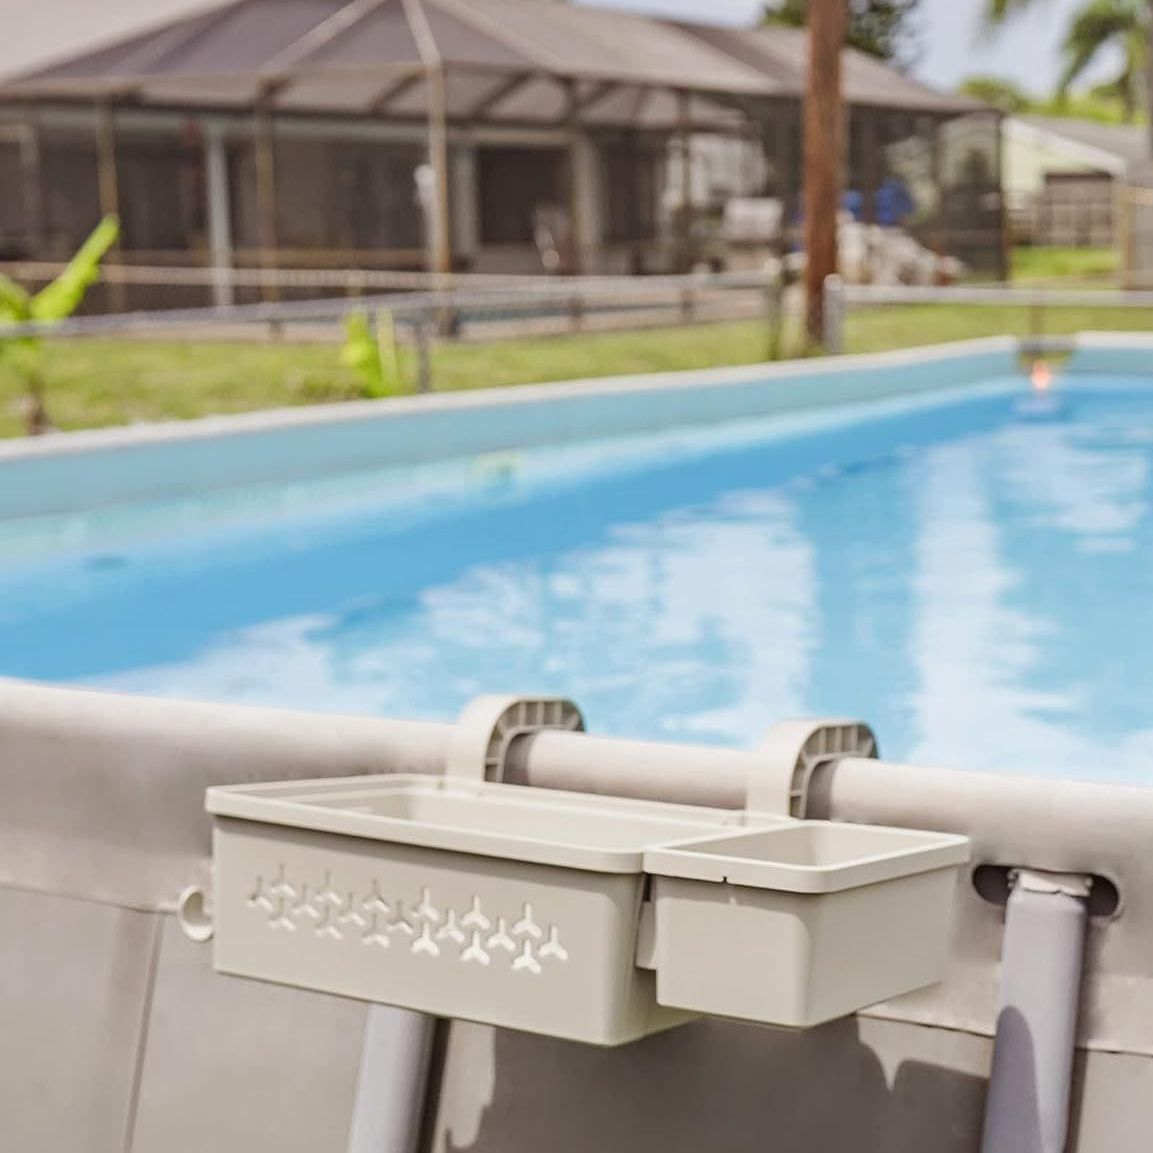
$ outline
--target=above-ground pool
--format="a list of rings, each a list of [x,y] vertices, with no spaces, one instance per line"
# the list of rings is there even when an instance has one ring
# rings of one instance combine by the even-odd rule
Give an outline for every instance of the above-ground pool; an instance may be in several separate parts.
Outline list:
[[[1025,412],[1023,381],[1006,377],[937,397],[659,434],[263,487],[193,499],[0,522],[0,674],[147,693],[409,717],[449,718],[480,692],[553,692],[575,698],[597,733],[746,746],[774,720],[800,714],[861,716],[877,730],[885,757],[963,768],[1153,781],[1153,391],[1123,379],[1081,377],[1058,389],[1058,412]]]

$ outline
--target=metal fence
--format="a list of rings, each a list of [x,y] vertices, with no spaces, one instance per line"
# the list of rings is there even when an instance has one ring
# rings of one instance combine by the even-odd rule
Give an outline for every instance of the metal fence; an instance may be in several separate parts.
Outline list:
[[[998,335],[1018,336],[1025,350],[1062,351],[1069,346],[1071,337],[1084,330],[1153,331],[1153,290],[1023,288],[980,286],[920,287],[845,284],[838,276],[826,281],[824,347],[829,354],[861,350],[861,333],[875,339],[885,331],[881,321],[886,313],[894,314],[905,332],[896,336],[900,343],[929,343],[942,340]]]
[[[424,291],[399,291],[399,280],[363,294],[214,307],[81,316],[57,324],[0,327],[0,434],[33,431],[52,423],[67,428],[340,400],[395,391],[416,392],[765,360],[813,352],[802,332],[799,290],[766,271],[648,278],[455,278]],[[827,286],[825,352],[864,352],[992,335],[1018,336],[1026,350],[1061,351],[1082,330],[1153,331],[1153,292],[964,286],[938,287],[848,285],[833,277]],[[392,352],[388,385],[375,386],[340,357],[347,319],[359,312]],[[38,337],[46,352],[39,377],[21,376],[20,360],[2,356],[5,341]],[[722,335],[696,336],[682,329],[735,321]],[[589,334],[589,342],[550,343],[560,335]],[[669,335],[642,337],[647,327]]]
[[[580,333],[593,336],[739,321],[752,358],[781,356],[786,315],[795,315],[779,277],[761,271],[644,278],[432,277],[426,274],[359,273],[360,292],[215,307],[161,308],[128,313],[81,315],[55,324],[0,325],[0,427],[15,434],[21,412],[25,429],[35,432],[53,420],[67,427],[336,400],[379,394],[340,355],[348,318],[363,315],[393,367],[386,390],[420,392],[484,383],[516,383],[574,375],[679,366],[656,339],[638,340],[636,354],[618,336],[599,363],[595,350],[555,355],[539,341]],[[21,377],[3,355],[5,343],[29,338],[39,341],[47,353],[35,378]],[[480,346],[520,340],[506,355]],[[108,398],[102,410],[93,411],[92,396]],[[263,273],[231,270],[238,279]]]
[[[1116,213],[1117,221],[1116,225],[1121,281],[1125,287],[1134,289],[1153,287],[1153,188],[1133,185],[1119,187],[1117,191]]]
[[[286,326],[329,326],[356,312],[388,311],[399,326],[412,327],[430,325],[435,318],[447,335],[461,336],[468,329],[500,323],[532,327],[535,321],[571,332],[594,326],[599,317],[607,327],[717,320],[739,315],[763,315],[765,308],[778,302],[781,286],[779,277],[760,271],[743,273],[700,273],[680,276],[556,278],[526,277],[431,277],[426,274],[374,273],[340,274],[343,279],[355,274],[364,291],[339,295],[213,307],[171,308],[82,316],[51,324],[30,324],[0,328],[0,337],[49,336],[59,338],[187,332],[207,328],[218,331],[259,325],[281,336]],[[302,283],[317,273],[272,273],[286,283]],[[228,272],[239,280],[265,276],[263,272]],[[151,270],[120,269],[112,274],[147,273]]]
[[[1011,230],[1016,241],[1042,247],[1110,247],[1114,244],[1119,205],[1118,192],[1112,180],[1091,174],[1051,174],[1049,180],[1023,204],[1010,213]]]

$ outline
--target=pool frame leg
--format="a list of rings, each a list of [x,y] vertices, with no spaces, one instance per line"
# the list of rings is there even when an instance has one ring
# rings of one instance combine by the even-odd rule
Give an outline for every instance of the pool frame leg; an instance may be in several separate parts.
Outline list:
[[[382,1005],[369,1005],[366,1017],[362,1051],[347,1148],[348,1153],[416,1153],[420,1140],[429,1085],[435,1018],[429,1015]]]

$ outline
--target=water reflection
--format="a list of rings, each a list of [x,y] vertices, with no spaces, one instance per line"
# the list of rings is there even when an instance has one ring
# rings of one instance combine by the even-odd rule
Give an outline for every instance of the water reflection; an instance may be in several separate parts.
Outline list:
[[[442,521],[397,523],[388,512],[367,515],[337,538],[298,532],[161,559],[130,555],[126,565],[58,564],[0,627],[0,670],[144,692],[397,715],[447,717],[483,691],[556,691],[580,700],[597,732],[748,745],[776,718],[803,713],[856,714],[876,724],[886,756],[973,768],[1153,780],[1153,517],[1153,402],[1098,390],[1072,396],[1066,420],[1042,423],[1016,421],[1006,398],[976,401],[904,420],[761,443],[749,439],[568,487],[508,489]]]
[[[1150,490],[1149,447],[1134,444],[1131,420],[1149,420],[1145,411],[1082,400],[1073,421],[1053,426],[1014,425],[976,441],[932,449],[925,454],[917,508],[918,528],[914,660],[918,668],[917,731],[909,745],[909,759],[1039,773],[1153,780],[1153,715],[1148,704],[1153,678],[1153,629],[1147,609],[1153,590],[1153,545],[1148,514]]]
[[[647,732],[688,739],[740,741],[765,726],[775,710],[803,712],[812,634],[813,578],[809,545],[791,524],[792,504],[779,493],[729,495],[705,509],[681,510],[650,521],[613,525],[599,545],[561,554],[469,567],[453,580],[425,589],[407,606],[385,598],[367,600],[330,616],[300,616],[238,631],[185,661],[92,679],[90,683],[170,695],[359,709],[401,715],[449,715],[473,695],[495,688],[565,692],[580,700],[601,730],[635,731],[641,717]]]

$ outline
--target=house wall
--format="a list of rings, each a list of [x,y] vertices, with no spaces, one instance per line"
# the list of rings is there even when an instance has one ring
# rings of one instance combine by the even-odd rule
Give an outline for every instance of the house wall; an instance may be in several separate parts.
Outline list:
[[[1013,233],[1018,240],[1039,245],[1081,246],[1110,246],[1114,241],[1116,181],[1124,176],[1127,165],[1120,157],[1032,124],[1009,118],[1004,125],[1004,187]]]
[[[20,143],[15,139],[0,139],[0,243],[0,259],[18,259],[26,254],[32,240],[24,198],[21,192],[23,181],[23,169]]]
[[[1014,208],[1023,206],[1043,188],[1047,175],[1051,173],[1106,173],[1113,176],[1122,175],[1125,169],[1124,162],[1102,151],[1090,149],[1081,143],[1067,140],[1054,133],[1042,131],[1031,125],[1010,119],[1005,122],[1003,187],[1009,204]]]
[[[667,131],[574,131],[566,126],[480,126],[450,131],[451,208],[455,263],[460,270],[496,273],[656,273],[672,271],[674,219],[683,185]],[[425,267],[425,225],[415,196],[414,175],[425,154],[425,130],[419,122],[385,123],[300,117],[278,119],[274,125],[277,195],[278,264],[283,267],[418,269]],[[258,213],[254,122],[249,118],[118,109],[115,120],[123,234],[122,259],[128,263],[254,266],[263,260]],[[958,255],[970,267],[996,270],[1002,261],[995,118],[985,114],[952,121],[895,110],[853,109],[847,151],[847,187],[861,219],[895,222],[941,253]],[[90,109],[40,108],[42,208],[36,227],[0,221],[0,230],[41,238],[18,255],[52,261],[66,258],[99,218],[94,114]],[[765,195],[785,199],[787,219],[795,223],[799,209],[800,128],[796,105],[781,102],[764,112],[759,141],[697,134],[690,147],[694,217],[719,216],[720,202],[731,195]],[[230,192],[214,217],[227,216],[229,228],[214,228],[210,192],[209,139],[221,139]],[[556,233],[565,235],[558,266],[548,269],[539,252],[532,216],[541,206],[552,206]],[[129,306],[206,303],[211,289],[129,291]],[[698,259],[720,259],[721,240],[698,228]],[[259,288],[221,295],[218,285],[215,301],[253,299]],[[0,157],[0,177],[12,187],[16,162]],[[897,207],[886,198],[889,186],[900,187]],[[88,307],[103,306],[97,291]],[[575,203],[579,226],[569,220]]]

